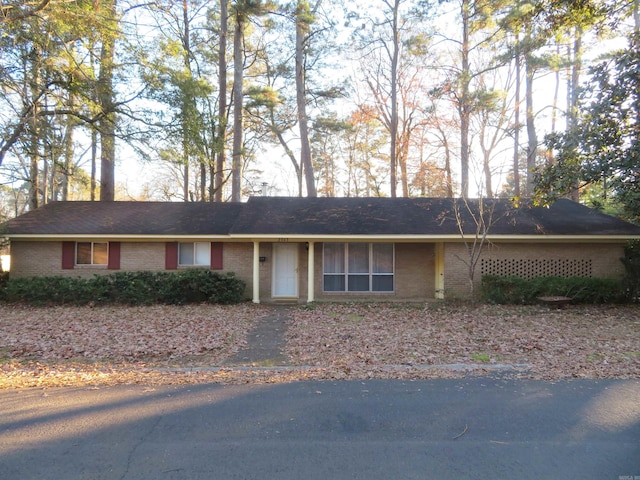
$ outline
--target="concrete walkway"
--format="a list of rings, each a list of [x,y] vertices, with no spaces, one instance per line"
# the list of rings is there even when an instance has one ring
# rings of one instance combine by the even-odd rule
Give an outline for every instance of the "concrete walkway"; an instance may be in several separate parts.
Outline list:
[[[288,327],[289,315],[289,308],[282,306],[278,306],[270,315],[260,318],[252,331],[250,331],[247,337],[247,345],[236,354],[225,361],[224,365],[229,366],[261,366],[265,367],[280,366],[286,366],[290,365],[289,359],[284,352],[286,345],[286,332]]]

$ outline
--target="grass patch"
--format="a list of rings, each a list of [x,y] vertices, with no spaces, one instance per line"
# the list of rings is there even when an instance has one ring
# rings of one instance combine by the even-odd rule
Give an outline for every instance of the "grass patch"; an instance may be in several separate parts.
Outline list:
[[[586,360],[588,362],[599,362],[603,360],[604,360],[605,356],[603,354],[597,353],[594,353],[587,355]]]
[[[471,353],[470,358],[476,361],[483,363],[489,363],[491,359],[489,355],[484,353]]]

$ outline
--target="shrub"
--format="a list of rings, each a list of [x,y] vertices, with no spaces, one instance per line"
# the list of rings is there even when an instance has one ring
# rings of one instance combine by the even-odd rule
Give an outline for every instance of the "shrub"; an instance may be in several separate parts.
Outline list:
[[[547,296],[564,296],[571,297],[573,303],[590,304],[615,303],[622,303],[627,299],[621,280],[583,277],[538,277],[531,279],[524,279],[520,277],[509,276],[505,277],[485,274],[482,278],[482,296],[483,300],[490,303],[505,304],[533,304],[538,302],[538,297]]]
[[[174,272],[118,272],[107,275],[97,275],[91,279],[84,279],[76,277],[35,277],[10,279],[4,290],[4,299],[11,302],[22,302],[39,305],[52,304],[76,304],[81,305],[91,303],[150,304],[157,303],[180,304],[202,302],[230,304],[242,301],[246,284],[230,273],[224,275],[203,269]]]
[[[640,240],[632,240],[627,243],[624,252],[624,256],[621,260],[625,268],[625,275],[623,279],[623,286],[626,294],[629,300],[635,302],[640,301]]]
[[[6,296],[6,287],[9,280],[9,272],[6,272],[0,271],[0,300],[4,300]]]
[[[163,282],[159,286],[158,299],[161,303],[176,304],[204,302],[225,304],[236,303],[242,300],[245,288],[245,283],[235,277],[233,273],[222,274],[205,269],[189,269],[173,274],[167,274]]]

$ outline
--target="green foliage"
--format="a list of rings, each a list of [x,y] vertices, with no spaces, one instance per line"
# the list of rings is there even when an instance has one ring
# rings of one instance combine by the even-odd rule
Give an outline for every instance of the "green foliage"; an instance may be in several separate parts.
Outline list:
[[[546,138],[547,146],[555,151],[556,162],[544,168],[535,175],[536,194],[546,202],[565,195],[579,186],[596,184],[602,187],[602,203],[612,202],[623,207],[626,218],[635,221],[640,221],[640,181],[638,167],[640,156],[640,140],[638,133],[640,118],[640,59],[639,38],[631,37],[628,47],[590,69],[589,82],[580,91],[577,108],[578,115],[574,126],[563,133],[557,133]]]
[[[544,296],[564,296],[572,298],[572,303],[586,304],[623,303],[628,300],[621,281],[612,279],[581,277],[538,277],[531,279],[525,279],[514,276],[506,276],[484,275],[482,279],[481,295],[484,302],[500,304],[532,304],[539,303],[538,298]]]
[[[624,256],[621,260],[625,267],[625,275],[623,279],[623,287],[629,299],[634,302],[638,302],[640,299],[640,240],[629,241],[625,248]]]
[[[226,304],[237,303],[243,300],[245,284],[231,273],[225,275],[205,269],[190,269],[174,273],[164,272],[119,272],[107,275],[97,275],[90,279],[57,276],[45,277],[35,277],[11,279],[3,287],[0,280],[0,299],[12,302],[21,302],[39,305],[58,304],[73,304],[82,305],[91,303],[100,304],[108,303],[129,304],[152,304],[156,303],[175,304],[200,303],[204,302]]]
[[[0,301],[4,300],[6,287],[9,280],[9,272],[4,272],[0,271]]]

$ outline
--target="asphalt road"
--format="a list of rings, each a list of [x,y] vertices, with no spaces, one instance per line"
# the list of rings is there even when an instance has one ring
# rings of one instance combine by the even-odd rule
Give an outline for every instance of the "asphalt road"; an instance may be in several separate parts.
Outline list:
[[[547,382],[475,378],[458,380],[329,382],[233,386],[208,385],[165,387],[124,386],[95,389],[33,389],[0,391],[0,478],[4,480],[49,479],[386,479],[585,479],[640,480],[640,380]]]

